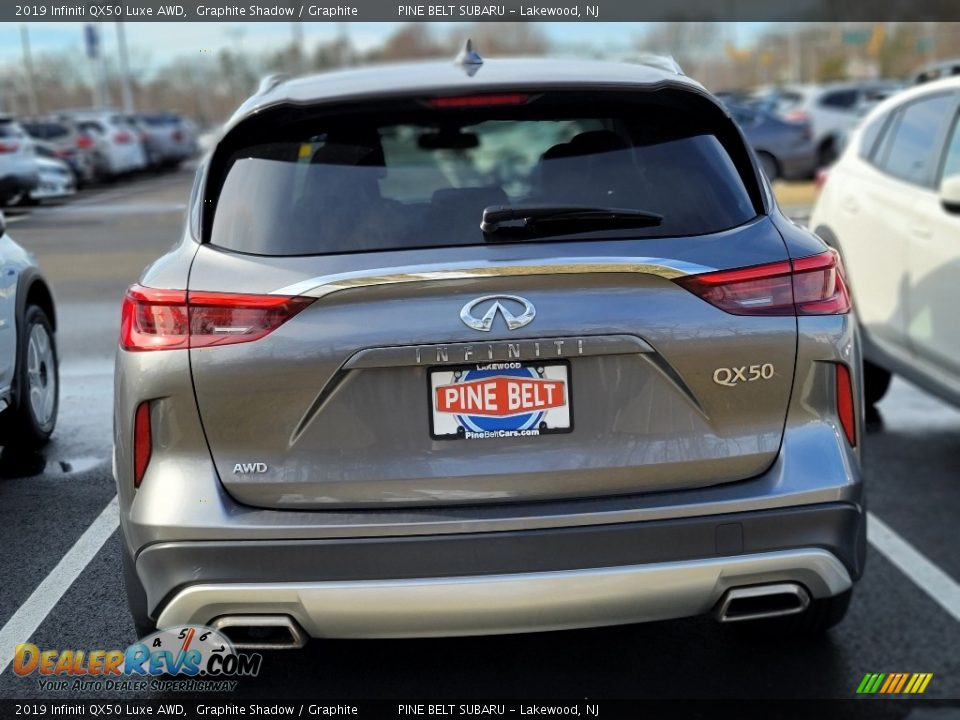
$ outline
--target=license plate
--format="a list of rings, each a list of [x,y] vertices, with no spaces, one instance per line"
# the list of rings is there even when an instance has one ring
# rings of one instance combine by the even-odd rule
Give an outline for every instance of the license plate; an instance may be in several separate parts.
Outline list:
[[[499,362],[430,369],[429,376],[431,419],[431,436],[435,439],[483,439],[537,436],[572,431],[570,372],[568,363],[514,362]]]

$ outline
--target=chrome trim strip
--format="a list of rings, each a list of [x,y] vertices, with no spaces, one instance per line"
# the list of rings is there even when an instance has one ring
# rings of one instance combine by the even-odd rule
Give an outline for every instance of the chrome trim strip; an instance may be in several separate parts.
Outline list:
[[[631,273],[651,275],[669,279],[712,271],[716,268],[673,259],[638,257],[586,257],[523,261],[506,264],[483,261],[428,264],[378,269],[372,269],[318,276],[274,290],[271,294],[320,298],[344,290],[382,285],[495,277],[553,275],[591,273]]]
[[[814,598],[839,594],[852,586],[850,575],[837,557],[825,550],[811,548],[758,554],[619,567],[522,574],[365,581],[202,584],[185,587],[170,600],[157,619],[160,628],[193,623],[206,624],[217,616],[239,614],[285,614],[293,617],[308,634],[315,637],[369,638],[480,635],[612,625],[693,616],[710,612],[730,588],[787,581],[803,585]]]
[[[361,350],[350,357],[343,365],[344,370],[389,367],[398,367],[428,365],[448,365],[481,364],[492,362],[565,360],[574,357],[653,353],[654,349],[644,340],[636,336],[621,334],[586,336],[518,338],[514,340],[502,340],[378,347]]]

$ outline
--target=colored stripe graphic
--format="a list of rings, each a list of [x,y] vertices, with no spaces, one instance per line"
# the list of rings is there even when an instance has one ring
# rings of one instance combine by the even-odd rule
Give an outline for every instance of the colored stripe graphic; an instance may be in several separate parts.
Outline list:
[[[933,673],[867,673],[863,677],[856,690],[856,694],[923,694],[933,677]]]

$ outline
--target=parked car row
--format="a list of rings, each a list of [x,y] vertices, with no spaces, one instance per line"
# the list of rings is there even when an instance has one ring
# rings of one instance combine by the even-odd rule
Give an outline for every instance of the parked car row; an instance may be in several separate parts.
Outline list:
[[[80,187],[96,182],[109,181],[133,172],[174,167],[198,152],[197,127],[189,120],[173,112],[153,112],[125,115],[115,110],[90,108],[62,111],[52,115],[18,120],[8,116],[0,116],[0,205],[24,204],[72,194]]]
[[[818,85],[792,85],[761,88],[755,91],[729,91],[716,93],[740,125],[770,180],[783,179],[807,179],[813,177],[818,169],[830,165],[841,153],[847,135],[876,104],[902,89],[903,83],[892,80],[877,80],[866,82],[855,81],[829,83]]]

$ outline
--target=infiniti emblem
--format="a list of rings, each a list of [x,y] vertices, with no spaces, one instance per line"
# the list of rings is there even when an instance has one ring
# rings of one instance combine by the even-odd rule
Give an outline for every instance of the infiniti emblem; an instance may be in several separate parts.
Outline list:
[[[529,324],[535,318],[536,310],[531,302],[522,297],[510,295],[489,295],[474,299],[463,307],[460,313],[460,318],[468,327],[485,332],[491,331],[495,317],[499,313],[510,330],[516,330]],[[483,313],[481,317],[476,316],[481,312]]]

